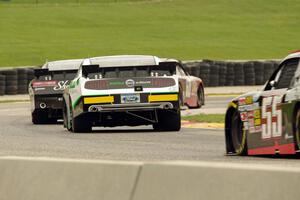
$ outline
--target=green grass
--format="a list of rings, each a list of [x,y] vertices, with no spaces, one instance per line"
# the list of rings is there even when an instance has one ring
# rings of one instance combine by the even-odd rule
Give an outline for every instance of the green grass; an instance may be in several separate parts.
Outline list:
[[[40,65],[47,60],[53,60],[119,54],[151,54],[163,57],[173,57],[184,60],[207,58],[216,59],[256,59],[281,58],[291,51],[300,48],[300,41],[297,36],[300,32],[299,17],[300,4],[295,0],[265,0],[194,0],[128,1],[124,0],[118,1],[98,0],[103,3],[61,4],[26,4],[0,3],[0,66]]]
[[[188,116],[184,116],[183,115],[182,120],[186,120],[194,122],[198,122],[215,123],[224,123],[225,119],[225,115],[223,114],[199,114],[197,115]]]

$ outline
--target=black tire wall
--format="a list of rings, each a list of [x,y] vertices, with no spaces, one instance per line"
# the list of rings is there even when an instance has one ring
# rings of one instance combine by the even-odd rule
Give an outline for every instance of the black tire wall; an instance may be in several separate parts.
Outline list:
[[[278,61],[247,61],[243,62],[227,61],[217,61],[205,59],[201,61],[197,61],[189,62],[184,63],[184,68],[192,75],[201,78],[205,86],[238,86],[249,85],[247,86],[256,85],[263,85],[269,78],[272,74],[274,70],[278,67],[279,63]]]
[[[205,59],[201,61],[186,62],[183,64],[186,71],[190,74],[197,77],[201,78],[205,86],[214,86],[212,87],[221,86],[231,86],[254,85],[263,85],[269,78],[272,74],[274,70],[278,67],[279,63],[280,62],[272,60],[266,61],[247,61],[243,62],[227,61],[221,61]],[[27,94],[30,81],[34,79],[34,68],[26,68],[4,69],[0,69],[0,95]]]

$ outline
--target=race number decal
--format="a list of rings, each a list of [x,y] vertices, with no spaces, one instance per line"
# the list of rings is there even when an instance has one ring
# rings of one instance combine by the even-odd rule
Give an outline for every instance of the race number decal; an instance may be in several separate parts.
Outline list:
[[[282,134],[282,115],[281,104],[283,96],[274,96],[270,97],[263,98],[262,103],[262,139],[268,139],[274,137],[280,137]]]

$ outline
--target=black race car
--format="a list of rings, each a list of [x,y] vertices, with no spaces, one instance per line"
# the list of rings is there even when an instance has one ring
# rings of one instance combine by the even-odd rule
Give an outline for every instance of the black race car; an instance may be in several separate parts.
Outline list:
[[[226,149],[227,154],[246,155],[277,154],[296,154],[300,148],[300,65],[299,67],[300,51],[289,55],[283,60],[265,85],[262,91],[251,92],[233,99],[230,103],[226,113],[225,126]]]
[[[29,85],[29,92],[31,104],[32,123],[35,124],[56,123],[58,119],[62,119],[62,110],[63,106],[62,102],[63,98],[62,99],[64,89],[75,76],[80,65],[83,59],[77,59],[75,60],[65,60],[49,62],[45,63],[41,68],[35,70],[35,79],[32,80]]]

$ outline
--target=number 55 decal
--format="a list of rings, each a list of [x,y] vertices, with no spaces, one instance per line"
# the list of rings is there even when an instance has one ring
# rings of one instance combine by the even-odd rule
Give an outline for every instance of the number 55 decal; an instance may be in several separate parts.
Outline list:
[[[274,137],[280,137],[282,134],[282,111],[280,106],[282,101],[283,95],[280,96],[268,97],[262,99],[262,139],[268,139]]]

